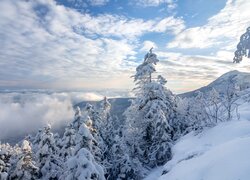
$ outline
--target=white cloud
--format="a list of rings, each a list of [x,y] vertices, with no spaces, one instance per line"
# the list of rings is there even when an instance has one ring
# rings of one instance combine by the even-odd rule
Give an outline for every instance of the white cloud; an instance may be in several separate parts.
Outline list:
[[[137,0],[135,1],[137,5],[145,7],[156,6],[158,6],[162,4],[166,4],[168,11],[170,11],[176,8],[177,7],[176,0]]]
[[[153,47],[155,49],[157,49],[157,46],[154,42],[150,41],[144,41],[143,43],[143,47],[139,50],[142,51],[148,51]]]
[[[105,5],[110,1],[108,0],[88,0],[89,3],[93,6],[101,6]]]
[[[35,131],[39,128],[42,128],[45,124],[50,123],[54,129],[72,120],[74,113],[70,99],[66,98],[59,98],[44,94],[27,94],[11,93],[5,94],[0,94],[0,115],[0,139],[10,138],[16,137],[19,135],[27,134]]]
[[[134,66],[133,60],[136,54],[135,50],[138,46],[138,38],[144,34],[153,32],[162,33],[169,32],[175,34],[178,29],[183,29],[184,20],[172,17],[168,17],[164,19],[145,20],[107,14],[93,16],[87,13],[81,13],[49,0],[26,1],[2,0],[0,8],[0,36],[1,40],[0,49],[0,83],[2,87],[9,87],[56,88],[100,88],[106,85],[108,80],[109,88],[126,88],[130,81],[126,77],[126,83],[120,87],[119,79],[125,75],[131,76],[131,72],[129,72]]]
[[[221,75],[229,71],[236,70],[242,71],[244,72],[248,72],[250,68],[250,61],[247,60],[240,64],[236,64],[232,63],[232,52],[231,54],[227,51],[223,51],[219,52],[214,56],[190,55],[184,55],[180,53],[172,52],[163,52],[159,51],[161,52],[156,52],[160,61],[160,63],[156,66],[157,72],[165,77],[168,81],[167,86],[176,93],[184,92],[196,89],[206,85],[214,80]]]
[[[249,5],[250,7],[250,1],[242,0],[228,0],[225,7],[217,14],[212,17],[208,19],[208,23],[203,26],[199,27],[188,28],[176,36],[176,38],[171,42],[168,45],[169,48],[176,48],[174,47],[183,48],[206,48],[211,47],[220,46],[225,49],[230,50],[236,45],[239,38],[241,34],[245,32],[246,27],[249,26],[250,22],[249,15],[250,17]]]
[[[115,97],[128,96],[123,92],[113,92],[111,91],[103,92],[53,92],[39,91],[35,92],[25,91],[25,93],[21,92],[10,92],[0,93],[0,141],[7,138],[13,138],[35,132],[40,128],[49,123],[51,124],[53,129],[58,129],[65,125],[69,122],[74,118],[74,114],[73,105],[74,105],[83,101],[98,101],[103,99],[104,95],[110,97]]]
[[[172,32],[172,34],[177,34],[181,32],[185,27],[184,22],[181,18],[175,18],[172,16],[168,17],[167,17],[161,20],[154,26],[153,30],[156,32]]]
[[[88,14],[86,14],[81,17],[81,21],[76,23],[74,25],[79,33],[86,33],[90,35],[101,35],[107,37],[115,37],[128,38],[131,40],[146,33],[153,32],[163,33],[166,32],[174,34],[178,33],[185,28],[184,21],[180,18],[176,18],[172,16],[167,17],[162,19],[157,19],[145,21],[146,20],[140,19],[128,18],[123,16],[119,16],[107,14],[103,14],[98,16],[93,17]]]
[[[84,11],[84,9],[86,9],[89,5],[92,6],[102,6],[106,5],[109,1],[110,0],[67,0],[67,1],[71,7],[72,7],[79,10]]]

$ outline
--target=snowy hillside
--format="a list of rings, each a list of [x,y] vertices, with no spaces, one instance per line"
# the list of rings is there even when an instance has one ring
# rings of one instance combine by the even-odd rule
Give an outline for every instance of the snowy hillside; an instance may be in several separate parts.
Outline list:
[[[166,180],[220,180],[224,179],[229,180],[250,180],[250,153],[250,114],[249,110],[250,106],[250,102],[246,102],[239,106],[239,111],[241,115],[241,120],[235,120],[221,123],[211,129],[207,129],[198,135],[192,132],[179,139],[177,143],[174,145],[172,150],[173,154],[173,158],[162,167],[154,170],[146,179],[147,180],[153,179]],[[249,96],[250,91],[246,90],[240,101],[245,102],[242,100]]]
[[[242,72],[235,70],[236,71],[231,71],[227,73],[224,74],[208,85],[196,90],[189,92],[181,94],[179,95],[182,97],[191,97],[195,96],[197,91],[199,91],[205,93],[206,93],[212,90],[212,88],[215,88],[218,92],[222,92],[225,91],[225,90],[230,83],[234,83],[238,85],[241,91],[250,87],[250,73]]]

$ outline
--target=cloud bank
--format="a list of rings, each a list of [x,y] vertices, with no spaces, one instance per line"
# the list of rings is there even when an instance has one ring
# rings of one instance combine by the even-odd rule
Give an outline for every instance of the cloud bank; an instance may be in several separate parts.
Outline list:
[[[0,87],[18,87],[67,89],[67,87],[74,88],[94,88],[98,89],[105,87],[121,89],[130,86],[132,81],[128,79],[137,64],[135,60],[136,53],[135,49],[141,49],[137,39],[144,34],[151,33],[165,33],[176,34],[180,32],[185,26],[182,19],[171,16],[149,20],[127,17],[121,15],[109,14],[105,14],[93,15],[87,12],[83,13],[50,0],[32,0],[28,1],[22,0],[18,1],[14,0],[2,0],[0,8],[0,36],[1,40],[0,49]],[[90,1],[97,5],[104,1]],[[125,83],[118,83],[122,79]]]
[[[23,92],[18,92],[0,93],[0,141],[6,139],[14,138],[29,134],[35,132],[40,128],[49,123],[51,124],[53,129],[57,129],[65,125],[73,119],[74,115],[73,105],[83,101],[98,101],[104,98],[103,93],[83,92],[57,92],[52,93],[42,92],[30,92],[27,91]]]
[[[224,8],[217,14],[209,18],[207,23],[202,26],[193,27],[185,29],[182,33],[178,34],[172,42],[168,43],[167,47],[172,48],[209,48],[213,47],[218,46],[226,50],[234,50],[239,39],[241,34],[243,34],[250,23],[250,18],[249,20],[250,13],[249,9],[250,1],[242,0],[228,0]]]

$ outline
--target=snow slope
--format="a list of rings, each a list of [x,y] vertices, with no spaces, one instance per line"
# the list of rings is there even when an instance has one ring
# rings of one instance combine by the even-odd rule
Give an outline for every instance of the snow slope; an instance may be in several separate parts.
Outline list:
[[[199,134],[192,132],[181,138],[174,146],[172,150],[173,154],[173,158],[163,167],[160,167],[154,170],[145,180],[223,180],[250,180],[250,103],[244,103],[239,107],[239,111],[241,114],[241,120],[235,120],[228,122],[224,122],[219,124],[215,127],[205,130]],[[165,171],[165,175],[161,175],[163,171]]]

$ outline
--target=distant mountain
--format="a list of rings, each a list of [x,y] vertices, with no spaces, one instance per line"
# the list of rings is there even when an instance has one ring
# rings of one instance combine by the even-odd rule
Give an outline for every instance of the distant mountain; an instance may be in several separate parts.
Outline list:
[[[203,87],[196,90],[181,94],[178,95],[181,97],[191,97],[195,96],[198,91],[199,91],[205,94],[212,90],[212,88],[215,88],[219,93],[223,93],[230,83],[234,83],[239,86],[240,90],[244,90],[248,88],[250,88],[250,73],[242,72],[235,70],[236,71],[231,71],[224,74],[211,83],[206,86]]]
[[[118,118],[122,121],[124,118],[123,114],[126,109],[130,106],[132,98],[110,98],[109,101],[111,104],[111,113],[113,117],[117,117]],[[76,104],[75,107],[78,106],[82,109],[83,108],[84,108],[87,103],[89,103],[96,106],[98,108],[100,105],[102,101],[83,101],[83,102]]]

